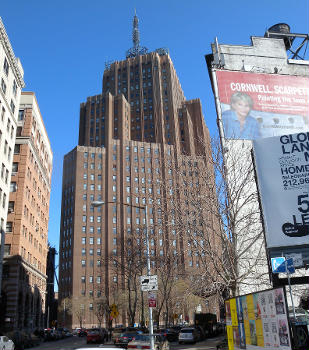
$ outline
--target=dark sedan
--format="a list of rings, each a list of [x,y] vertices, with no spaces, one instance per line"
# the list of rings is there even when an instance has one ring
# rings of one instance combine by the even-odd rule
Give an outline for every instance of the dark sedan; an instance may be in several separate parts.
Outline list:
[[[171,328],[163,328],[165,329],[160,329],[155,332],[162,335],[170,342],[174,342],[178,341],[178,332]]]
[[[114,343],[117,346],[124,347],[122,348],[127,348],[128,343],[133,340],[135,339],[135,337],[140,333],[136,332],[125,332],[123,333],[122,333],[118,336],[115,338]]]

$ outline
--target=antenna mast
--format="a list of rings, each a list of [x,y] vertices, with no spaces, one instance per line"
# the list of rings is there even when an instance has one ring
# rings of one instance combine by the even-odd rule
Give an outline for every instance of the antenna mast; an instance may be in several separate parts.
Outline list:
[[[146,47],[140,46],[140,36],[138,26],[139,21],[137,16],[136,13],[136,9],[135,12],[133,20],[133,26],[132,35],[133,47],[129,49],[126,53],[126,58],[136,57],[137,56],[145,54],[149,51],[148,50]]]

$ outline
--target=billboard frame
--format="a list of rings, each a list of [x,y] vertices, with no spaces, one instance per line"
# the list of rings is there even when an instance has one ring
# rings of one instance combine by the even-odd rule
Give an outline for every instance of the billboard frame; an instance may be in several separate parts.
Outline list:
[[[300,267],[295,267],[295,269],[307,269],[309,266],[309,244],[304,245],[292,246],[285,246],[269,248],[267,246],[267,242],[265,232],[265,224],[262,205],[259,185],[253,148],[252,146],[251,153],[252,160],[253,166],[255,179],[258,195],[258,200],[263,231],[266,252],[269,275],[270,281],[274,288],[282,286],[287,286],[289,283],[288,278],[280,278],[278,274],[272,272],[271,258],[279,257],[281,256],[286,257],[286,254],[296,253],[298,250],[302,253],[304,252],[308,253],[303,255],[306,257],[306,264],[304,261],[304,266]],[[300,276],[294,277],[290,276],[290,285],[309,284],[308,276]]]

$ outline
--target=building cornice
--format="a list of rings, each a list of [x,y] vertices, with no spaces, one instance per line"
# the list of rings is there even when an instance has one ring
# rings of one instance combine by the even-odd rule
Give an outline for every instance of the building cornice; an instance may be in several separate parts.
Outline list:
[[[22,74],[19,67],[18,66],[17,60],[15,56],[11,45],[7,34],[3,23],[1,17],[0,18],[0,40],[3,44],[3,45],[11,66],[17,79],[18,83],[21,88],[25,88],[25,85]]]

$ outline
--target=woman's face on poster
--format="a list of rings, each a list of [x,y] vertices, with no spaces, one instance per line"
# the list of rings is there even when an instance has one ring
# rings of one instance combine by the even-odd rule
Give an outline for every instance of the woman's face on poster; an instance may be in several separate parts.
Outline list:
[[[231,108],[234,110],[237,115],[238,116],[242,118],[246,118],[250,111],[250,107],[248,103],[239,99],[231,104]]]

